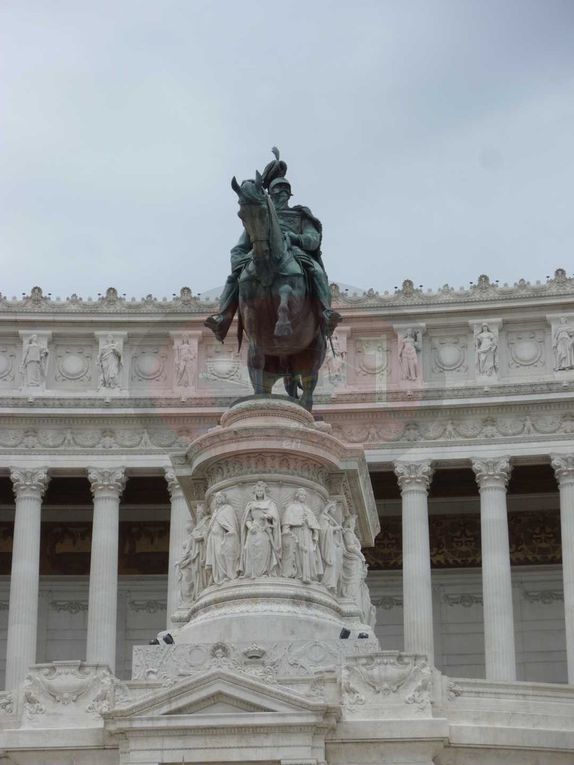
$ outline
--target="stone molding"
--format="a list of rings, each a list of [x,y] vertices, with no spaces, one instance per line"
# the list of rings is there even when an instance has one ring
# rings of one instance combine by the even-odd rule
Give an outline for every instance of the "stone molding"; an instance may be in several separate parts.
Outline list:
[[[37,499],[41,499],[47,487],[49,481],[48,468],[25,469],[23,468],[10,468],[10,475],[14,491],[17,500],[26,497],[32,497]]]
[[[472,468],[475,474],[476,480],[480,490],[487,488],[500,488],[505,489],[508,483],[510,477],[511,467],[509,458],[505,456],[503,457],[472,459]]]
[[[499,285],[483,274],[478,277],[477,283],[469,287],[456,289],[446,284],[437,290],[424,291],[415,287],[412,279],[404,279],[401,288],[392,293],[385,292],[381,295],[372,288],[359,294],[344,293],[336,283],[331,285],[334,304],[342,308],[374,308],[411,305],[464,304],[488,303],[518,300],[529,298],[545,298],[574,295],[574,278],[568,277],[564,269],[557,268],[552,278],[543,283],[534,283],[521,279],[513,285]],[[179,294],[170,300],[149,295],[143,299],[125,298],[113,287],[109,287],[104,295],[95,300],[82,298],[75,294],[62,300],[45,295],[40,287],[36,286],[22,299],[9,299],[0,295],[0,311],[8,313],[20,313],[121,314],[125,315],[144,314],[207,314],[217,306],[217,299],[208,301],[194,295],[189,287],[182,287]]]
[[[555,475],[560,487],[574,484],[574,454],[565,454],[563,455],[552,455],[551,460],[551,464],[554,470]]]
[[[417,462],[406,462],[398,461],[394,463],[394,471],[397,477],[401,493],[415,490],[427,492],[431,483],[433,471],[431,460]]]
[[[92,493],[94,497],[109,495],[119,498],[124,490],[126,481],[125,470],[123,467],[109,468],[100,468],[90,467],[88,470],[88,479],[90,483]]]

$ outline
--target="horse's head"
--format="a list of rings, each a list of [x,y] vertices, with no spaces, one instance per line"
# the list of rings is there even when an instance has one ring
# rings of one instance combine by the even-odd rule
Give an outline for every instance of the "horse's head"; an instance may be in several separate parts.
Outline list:
[[[268,244],[270,228],[269,215],[269,206],[268,196],[263,186],[262,176],[257,170],[255,180],[244,180],[240,186],[234,176],[230,185],[238,196],[239,210],[238,215],[241,219],[256,249],[259,245]]]

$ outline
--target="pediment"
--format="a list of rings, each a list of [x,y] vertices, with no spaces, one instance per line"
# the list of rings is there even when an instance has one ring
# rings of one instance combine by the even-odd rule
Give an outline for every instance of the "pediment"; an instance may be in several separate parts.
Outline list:
[[[186,716],[195,717],[232,714],[247,715],[276,713],[280,714],[325,713],[324,703],[306,698],[278,685],[267,683],[255,678],[231,673],[225,670],[216,670],[192,678],[188,678],[169,688],[156,689],[144,698],[127,706],[113,710],[105,716],[115,719]]]

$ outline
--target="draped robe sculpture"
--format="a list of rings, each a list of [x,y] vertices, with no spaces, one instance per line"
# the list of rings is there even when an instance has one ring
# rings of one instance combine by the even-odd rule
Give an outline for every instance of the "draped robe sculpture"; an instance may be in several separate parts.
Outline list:
[[[182,601],[194,601],[209,583],[207,570],[205,566],[206,546],[206,538],[211,516],[206,514],[203,506],[199,505],[197,509],[197,521],[195,527],[190,528],[190,533],[184,545],[184,552],[182,557],[176,564],[178,571],[181,597]]]
[[[298,489],[295,494],[293,501],[286,507],[282,519],[282,545],[283,551],[281,572],[284,577],[299,578],[305,583],[318,580],[323,572],[323,567],[318,543],[319,525],[314,513],[306,504],[307,495],[305,489]]]
[[[281,532],[280,519],[276,504],[267,494],[268,490],[265,482],[259,481],[256,485],[253,492],[253,499],[247,504],[242,521],[242,545],[240,569],[244,576],[253,578],[268,575],[277,575],[281,558]]]
[[[329,502],[322,510],[319,520],[319,546],[324,568],[322,582],[325,587],[336,595],[338,591],[342,572],[344,547],[343,543],[343,529],[337,516],[339,512],[336,502]]]
[[[227,502],[227,498],[224,492],[216,492],[214,500],[214,507],[208,532],[205,565],[209,569],[214,583],[219,584],[236,578],[238,574],[240,551],[239,529],[235,509]]]

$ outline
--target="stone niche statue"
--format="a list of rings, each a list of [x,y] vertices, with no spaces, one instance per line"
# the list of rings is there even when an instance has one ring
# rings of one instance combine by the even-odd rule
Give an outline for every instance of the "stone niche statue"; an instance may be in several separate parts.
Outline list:
[[[334,333],[331,339],[331,348],[328,350],[326,363],[329,381],[331,384],[336,385],[344,381],[345,371],[345,362],[346,352],[342,350],[338,334]]]
[[[284,510],[282,520],[282,559],[281,572],[282,576],[301,579],[305,583],[319,580],[323,572],[323,568],[319,546],[319,536],[320,526],[313,512],[307,505],[307,494],[305,489],[300,488],[295,493],[293,500]]]
[[[268,495],[268,487],[262,480],[255,485],[253,492],[253,498],[247,505],[244,512],[241,529],[241,550],[240,571],[244,576],[253,578],[257,577],[278,575],[281,561],[281,526],[279,514],[276,504]]]
[[[333,593],[338,594],[343,566],[343,555],[344,551],[343,538],[343,528],[341,524],[341,512],[336,502],[332,501],[327,503],[323,509],[319,518],[319,545],[324,568],[322,580],[323,585]]]
[[[476,366],[478,374],[482,376],[491,376],[496,374],[498,366],[497,356],[498,344],[496,335],[490,329],[488,323],[483,323],[480,330],[475,337],[476,361]]]
[[[351,600],[359,606],[364,622],[373,628],[375,621],[375,608],[371,603],[369,591],[366,582],[368,567],[364,556],[361,550],[361,545],[355,531],[356,516],[352,515],[346,519],[343,528],[343,540],[344,544],[343,563],[341,586],[341,596]]]
[[[207,535],[206,559],[205,564],[215,584],[219,584],[237,578],[240,558],[240,543],[239,526],[234,508],[228,503],[226,494],[221,491],[215,494],[214,505]]]
[[[420,335],[415,329],[409,328],[403,334],[398,333],[398,351],[401,375],[401,379],[409,381],[416,381],[419,374],[418,352],[421,348]]]
[[[119,377],[122,365],[122,352],[119,344],[115,341],[113,336],[110,333],[100,348],[98,356],[98,364],[100,371],[100,387],[110,389],[119,387],[120,382]]]
[[[175,360],[176,382],[177,386],[184,387],[188,387],[192,385],[193,363],[196,358],[196,353],[190,343],[189,337],[184,336],[175,348]]]
[[[38,387],[42,385],[45,380],[48,350],[38,342],[38,337],[35,333],[28,340],[24,348],[21,366],[21,370],[25,386],[30,387]]]
[[[554,367],[555,371],[561,371],[574,368],[574,331],[569,328],[566,317],[561,317],[560,322],[555,331],[553,337]]]
[[[197,505],[195,528],[191,523],[188,529],[188,536],[183,548],[183,555],[176,565],[178,572],[181,598],[183,602],[194,601],[209,583],[208,572],[206,568],[206,541],[208,529],[211,518],[206,512],[203,505]]]

